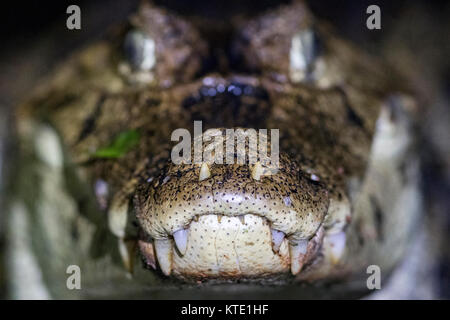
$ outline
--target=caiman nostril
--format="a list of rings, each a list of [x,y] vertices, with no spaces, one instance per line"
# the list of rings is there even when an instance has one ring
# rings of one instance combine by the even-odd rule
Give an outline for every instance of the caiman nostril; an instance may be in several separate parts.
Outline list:
[[[203,121],[205,129],[220,127],[243,127],[254,128],[261,127],[264,123],[271,111],[270,97],[267,91],[258,84],[252,83],[247,83],[243,80],[237,81],[228,81],[221,78],[209,77],[203,81],[203,85],[193,94],[185,98],[182,102],[182,108],[190,114],[192,121]]]

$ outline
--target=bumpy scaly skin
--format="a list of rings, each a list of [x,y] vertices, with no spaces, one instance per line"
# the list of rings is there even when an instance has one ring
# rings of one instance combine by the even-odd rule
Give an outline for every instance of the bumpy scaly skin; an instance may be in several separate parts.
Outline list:
[[[390,69],[337,38],[326,28],[314,21],[302,4],[298,3],[264,15],[240,27],[234,46],[247,70],[259,72],[245,75],[233,73],[225,77],[214,73],[201,76],[201,62],[208,54],[206,43],[189,24],[158,8],[144,6],[131,21],[132,25],[148,33],[156,42],[156,66],[146,84],[137,80],[130,69],[120,67],[124,63],[115,43],[103,42],[91,46],[64,63],[58,72],[19,111],[19,129],[22,136],[32,135],[35,127],[31,119],[44,119],[55,129],[67,151],[69,162],[74,162],[83,180],[93,186],[99,181],[105,181],[108,186],[107,204],[113,233],[122,239],[137,239],[136,228],[128,223],[136,213],[142,255],[148,266],[160,266],[164,272],[185,279],[204,279],[275,278],[286,274],[286,280],[336,279],[348,275],[362,276],[367,265],[374,263],[391,268],[404,252],[419,206],[414,207],[409,200],[418,198],[416,168],[410,166],[414,159],[410,119],[415,107]],[[199,182],[201,165],[175,165],[170,161],[171,133],[178,128],[192,129],[194,120],[202,120],[204,130],[211,128],[275,128],[280,130],[280,169],[277,174],[254,179],[251,165],[209,165],[209,176]],[[323,47],[309,81],[294,81],[290,76],[289,57],[293,35],[314,28]],[[92,159],[92,152],[110,143],[117,134],[128,129],[137,129],[141,135],[139,144],[119,159]],[[174,245],[174,233],[181,229],[189,230],[184,255]],[[278,251],[272,249],[271,229],[282,231],[286,236]],[[298,249],[304,243],[306,250]],[[289,276],[290,269],[296,277]]]

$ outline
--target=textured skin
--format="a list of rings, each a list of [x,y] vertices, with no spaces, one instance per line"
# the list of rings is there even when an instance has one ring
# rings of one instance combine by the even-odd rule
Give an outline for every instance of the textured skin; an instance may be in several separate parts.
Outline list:
[[[78,225],[83,243],[91,243],[95,234],[106,228],[106,212],[117,204],[127,206],[128,222],[122,240],[138,241],[146,266],[157,268],[152,240],[167,240],[173,244],[172,234],[179,229],[189,227],[188,249],[183,257],[175,248],[170,251],[172,274],[184,280],[221,280],[252,279],[277,282],[332,280],[348,277],[364,278],[366,266],[374,263],[389,271],[402,256],[420,208],[417,173],[411,124],[415,106],[393,71],[380,62],[366,56],[315,21],[300,2],[263,15],[236,28],[237,34],[233,47],[243,66],[225,76],[214,73],[202,74],[202,62],[208,55],[208,43],[186,22],[161,9],[145,6],[131,20],[131,25],[147,32],[157,40],[156,65],[153,82],[141,84],[133,75],[120,70],[122,59],[119,48],[124,31],[111,40],[92,45],[66,61],[52,77],[45,82],[18,111],[18,126],[25,157],[37,157],[31,152],[35,137],[45,123],[55,130],[64,153],[64,173],[81,183],[66,196],[76,202],[67,218],[74,221],[79,214],[94,231],[90,233]],[[263,177],[260,181],[252,180],[250,165],[212,165],[210,179],[198,181],[200,167],[196,165],[175,165],[170,162],[171,132],[178,128],[192,129],[193,120],[203,120],[203,130],[211,128],[276,128],[280,130],[281,169],[276,175]],[[291,39],[297,31],[312,27],[313,22],[323,46],[321,60],[324,66],[313,82],[295,83],[289,80],[289,54]],[[119,159],[92,159],[92,152],[110,143],[117,133],[136,128],[141,134],[139,144]],[[294,277],[290,273],[289,245],[299,240],[309,240],[307,252],[300,258],[305,268]],[[218,85],[251,88],[237,96],[226,91],[213,97],[201,93]],[[333,256],[333,234],[346,233],[345,249],[338,262]],[[282,231],[287,235],[278,253],[271,251],[270,228]],[[93,202],[97,181],[106,181],[109,193]],[[86,268],[98,273],[99,263],[88,254]],[[79,247],[81,240],[67,239],[80,252],[77,257],[85,257],[86,247]],[[50,171],[60,180],[50,161]],[[245,214],[245,224],[238,219]],[[68,258],[63,252],[61,262]],[[225,216],[219,223],[218,214]],[[75,195],[81,188],[82,196]],[[153,279],[142,283],[155,283]]]

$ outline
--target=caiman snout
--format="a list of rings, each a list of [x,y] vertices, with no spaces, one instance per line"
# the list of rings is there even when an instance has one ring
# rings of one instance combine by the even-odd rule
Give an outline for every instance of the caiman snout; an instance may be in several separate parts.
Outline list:
[[[279,158],[279,168],[274,175],[260,175],[260,162],[252,164],[218,164],[205,162],[197,164],[181,164],[177,165],[170,161],[158,177],[149,182],[147,187],[140,189],[135,198],[135,205],[139,222],[146,236],[152,239],[158,263],[164,274],[193,279],[210,278],[250,278],[269,277],[290,272],[297,274],[313,255],[322,237],[322,223],[327,212],[329,202],[327,192],[321,184],[313,180],[282,152]],[[151,260],[152,256],[147,242],[145,255]]]

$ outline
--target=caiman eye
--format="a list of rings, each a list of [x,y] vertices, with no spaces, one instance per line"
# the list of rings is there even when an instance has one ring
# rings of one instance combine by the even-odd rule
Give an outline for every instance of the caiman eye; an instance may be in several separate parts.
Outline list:
[[[316,32],[313,28],[308,28],[297,33],[292,37],[289,58],[290,65],[289,70],[290,77],[292,82],[298,82],[314,80],[317,67],[318,58],[320,57],[321,51],[320,42]]]
[[[202,71],[204,58],[209,54],[208,48],[196,29],[189,23],[170,11],[158,8],[146,1],[142,1],[137,13],[129,18],[128,30],[121,43],[122,57],[118,66],[119,72],[128,83],[132,84],[157,86],[166,88],[178,83],[184,83],[192,81]]]
[[[263,14],[245,23],[241,28],[238,36],[235,41],[234,52],[240,65],[247,70],[267,76],[278,82],[306,83],[305,82],[321,85],[324,72],[327,71],[325,61],[328,54],[328,44],[324,42],[325,37],[321,27],[316,25],[312,16],[302,2],[297,2],[291,6],[283,6],[272,12]]]
[[[150,37],[143,32],[138,30],[130,30],[125,37],[123,46],[124,48],[124,54],[127,61],[133,70],[138,71],[149,71],[154,67],[156,62],[155,41]]]

